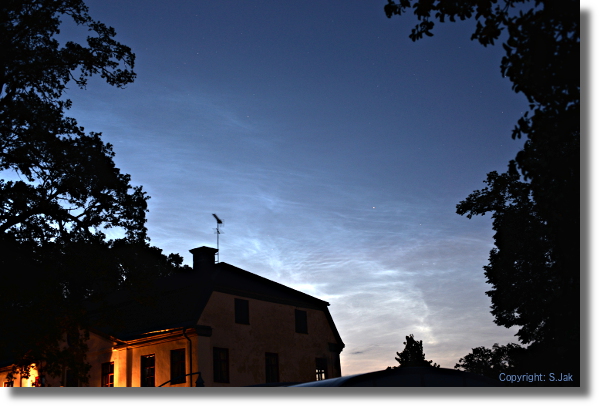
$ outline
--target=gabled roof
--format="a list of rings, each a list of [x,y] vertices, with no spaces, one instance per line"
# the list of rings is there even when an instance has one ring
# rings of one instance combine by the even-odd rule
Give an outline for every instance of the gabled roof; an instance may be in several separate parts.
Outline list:
[[[258,275],[226,263],[197,262],[195,257],[193,271],[179,273],[157,280],[142,299],[123,293],[116,294],[111,301],[112,328],[100,326],[96,328],[121,340],[132,339],[148,332],[183,327],[193,327],[199,319],[213,291],[221,292],[239,296],[304,308],[323,310],[341,350],[344,345],[327,308],[329,303]],[[214,249],[204,247],[192,250],[195,256],[201,251],[203,255],[214,253]]]
[[[213,289],[216,291],[262,300],[314,309],[320,309],[331,305],[327,302],[289,287],[226,263],[219,263],[215,265],[215,276]]]

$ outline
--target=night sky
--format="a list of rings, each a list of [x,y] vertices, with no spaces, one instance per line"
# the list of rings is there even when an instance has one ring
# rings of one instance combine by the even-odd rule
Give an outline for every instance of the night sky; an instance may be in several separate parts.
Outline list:
[[[137,81],[121,91],[93,79],[85,92],[72,87],[66,95],[75,103],[70,112],[87,131],[103,132],[104,140],[114,145],[116,164],[151,195],[148,227],[152,245],[183,255],[186,264],[191,264],[190,248],[216,245],[214,212],[224,220],[220,260],[326,300],[346,347],[341,356],[343,375],[397,366],[394,357],[409,333],[423,341],[426,357],[449,369],[475,347],[516,342],[515,331],[494,325],[483,270],[494,242],[490,216],[470,220],[455,213],[456,204],[483,185],[487,172],[504,170],[524,142],[511,140],[511,130],[527,106],[524,96],[515,94],[499,69],[503,50],[500,44],[486,48],[470,39],[474,22],[436,24],[435,36],[414,43],[407,37],[416,21],[411,15],[387,19],[383,11],[385,0],[309,1],[209,1],[87,0],[92,17],[116,28],[117,40],[131,47],[136,55]],[[67,24],[62,34],[78,38],[81,34]]]

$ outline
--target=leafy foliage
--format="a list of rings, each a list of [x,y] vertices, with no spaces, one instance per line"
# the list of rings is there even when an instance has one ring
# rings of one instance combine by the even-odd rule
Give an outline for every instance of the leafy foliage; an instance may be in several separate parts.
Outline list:
[[[72,81],[79,87],[84,88],[90,75],[99,74],[111,85],[123,87],[135,78],[133,71],[134,55],[129,48],[113,40],[114,29],[92,20],[82,0],[49,1],[41,0],[19,1],[4,1],[0,12],[1,46],[3,53],[0,77],[0,169],[15,172],[21,180],[2,182],[0,232],[9,234],[18,240],[32,240],[37,242],[68,240],[73,236],[85,238],[98,233],[98,228],[123,227],[131,239],[144,239],[146,231],[144,224],[148,198],[140,187],[131,187],[129,175],[121,174],[114,164],[112,146],[102,142],[98,133],[85,134],[74,118],[65,117],[65,111],[71,107],[71,101],[62,97],[68,83]],[[88,47],[68,41],[62,48],[55,36],[59,33],[60,15],[65,15],[97,35],[87,37]],[[79,69],[78,77],[73,73]]]
[[[492,313],[497,324],[507,327],[520,326],[518,337],[525,343],[542,340],[553,317],[548,311],[553,308],[557,295],[554,278],[550,278],[554,272],[554,254],[555,248],[550,239],[548,225],[540,215],[538,206],[532,196],[530,185],[521,181],[515,163],[511,161],[508,172],[500,175],[495,172],[489,173],[486,182],[488,187],[473,193],[457,206],[457,213],[464,214],[469,218],[476,214],[492,213],[495,247],[490,251],[489,263],[484,268],[488,283],[494,288],[486,293],[492,299]]]
[[[516,372],[515,365],[515,359],[518,359],[519,353],[524,350],[520,345],[512,343],[503,346],[499,346],[496,342],[491,349],[483,347],[473,348],[471,353],[460,359],[454,368],[481,375],[494,379],[498,379],[500,373],[505,373],[510,374]]]
[[[73,102],[63,97],[69,83],[84,89],[90,76],[98,75],[111,85],[123,88],[136,78],[133,70],[135,57],[130,48],[116,41],[114,29],[92,19],[82,0],[4,0],[0,8],[0,167],[4,179],[0,180],[0,269],[3,275],[0,290],[0,350],[0,359],[11,362],[26,374],[30,364],[35,362],[46,373],[59,375],[66,365],[76,373],[81,383],[86,383],[88,366],[85,361],[86,342],[89,327],[88,304],[101,302],[106,295],[117,290],[142,290],[151,279],[181,269],[182,258],[177,255],[164,256],[159,248],[149,246],[145,224],[148,197],[141,187],[131,185],[129,175],[121,173],[114,163],[112,146],[103,142],[99,133],[86,133],[74,118],[65,116]],[[90,33],[85,45],[69,41],[61,45],[57,38],[62,20],[65,16]],[[109,241],[106,235],[109,228],[121,237]]]
[[[400,353],[396,352],[397,356],[395,358],[399,365],[398,367],[418,367],[427,366],[438,367],[440,366],[434,363],[430,360],[426,360],[423,350],[422,340],[419,341],[415,340],[413,334],[406,336],[406,342],[403,342],[405,349]]]
[[[526,0],[496,0],[436,1],[389,0],[384,9],[388,17],[405,13],[412,8],[419,22],[409,35],[413,41],[433,34],[434,21],[475,19],[477,23],[471,38],[485,46],[491,45],[502,36],[505,53],[500,65],[502,75],[510,79],[514,91],[523,93],[529,102],[529,109],[518,121],[512,133],[512,139],[526,137],[525,143],[505,174],[489,173],[486,181],[487,187],[473,193],[457,206],[457,213],[470,217],[492,212],[495,246],[491,252],[489,264],[484,267],[487,280],[494,288],[486,293],[492,298],[492,313],[497,324],[508,327],[519,326],[518,339],[529,345],[528,352],[537,363],[544,360],[542,354],[553,354],[554,368],[579,369],[579,177],[580,125],[579,48],[580,44],[579,3],[574,1]]]

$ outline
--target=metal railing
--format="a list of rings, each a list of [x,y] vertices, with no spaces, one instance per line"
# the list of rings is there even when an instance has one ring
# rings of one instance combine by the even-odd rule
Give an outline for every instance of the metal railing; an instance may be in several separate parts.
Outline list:
[[[195,372],[183,375],[182,375],[175,377],[157,387],[162,387],[171,382],[188,376],[197,374],[199,376],[198,377],[195,383],[195,387],[205,387],[204,382],[201,375],[201,372]]]

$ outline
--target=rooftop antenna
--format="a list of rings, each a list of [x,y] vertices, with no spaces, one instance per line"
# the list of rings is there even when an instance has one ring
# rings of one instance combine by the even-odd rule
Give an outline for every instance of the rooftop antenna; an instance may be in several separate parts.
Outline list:
[[[223,222],[216,214],[212,214],[215,219],[216,219],[217,223],[217,228],[215,229],[217,236],[217,259],[216,263],[219,263],[220,259],[219,246],[219,236],[222,232],[223,233],[220,229],[220,227],[223,223]]]

